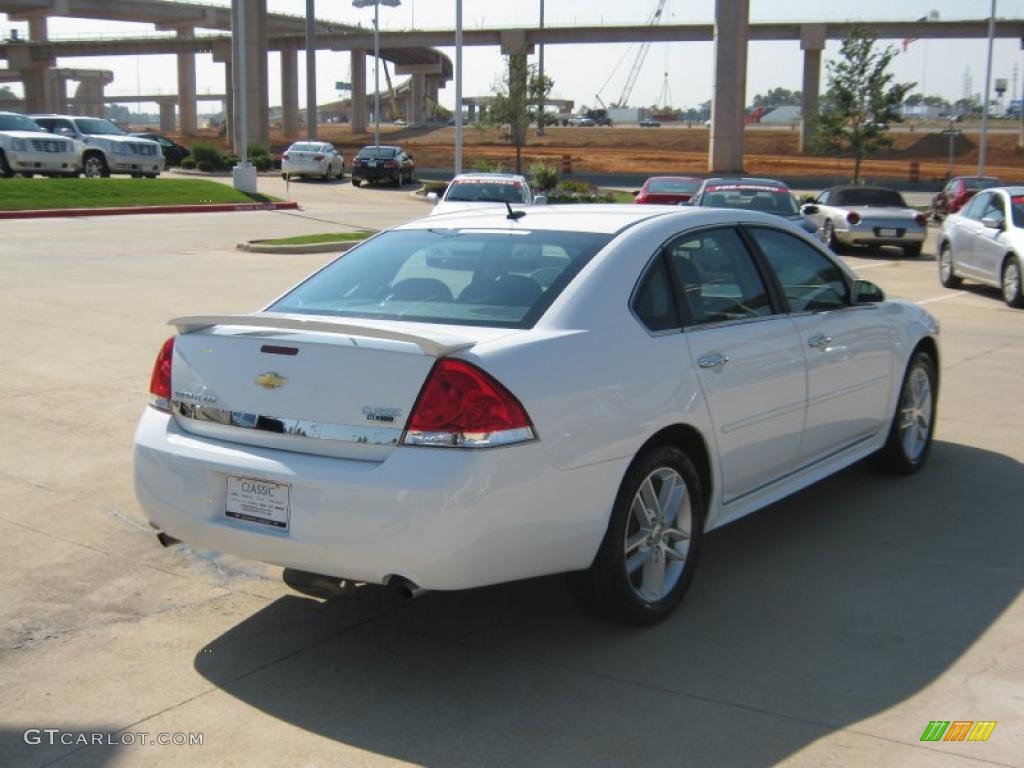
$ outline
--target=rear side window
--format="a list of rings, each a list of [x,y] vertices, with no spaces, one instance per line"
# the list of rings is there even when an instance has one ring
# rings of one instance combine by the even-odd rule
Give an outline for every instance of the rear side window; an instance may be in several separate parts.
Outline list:
[[[632,307],[635,314],[651,332],[655,332],[673,329],[680,326],[673,297],[673,287],[663,258],[659,257],[645,277],[633,298]]]
[[[769,315],[773,312],[768,292],[751,255],[736,231],[730,228],[705,231],[684,236],[668,246],[669,261],[682,292],[681,302],[688,315],[696,325],[748,319]]]
[[[469,230],[434,229],[387,231],[345,254],[272,305],[271,311],[422,322],[518,328],[531,327],[578,272],[611,239],[611,235],[580,232],[519,230],[508,232]]]
[[[825,256],[795,236],[777,230],[764,228],[749,228],[750,233],[774,271],[788,300],[792,313],[822,311],[840,308],[848,305],[848,287],[839,268]]]

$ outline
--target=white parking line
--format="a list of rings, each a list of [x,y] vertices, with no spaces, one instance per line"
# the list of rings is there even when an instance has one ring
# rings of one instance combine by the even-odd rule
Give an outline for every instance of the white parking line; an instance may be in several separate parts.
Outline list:
[[[922,305],[945,300],[947,299],[960,297],[971,294],[960,293],[952,293],[930,298],[915,302],[917,305]]]
[[[865,270],[880,267],[890,266],[897,262],[891,261],[885,261],[887,262],[875,263],[870,263],[863,265],[851,265],[851,268],[857,270]]]

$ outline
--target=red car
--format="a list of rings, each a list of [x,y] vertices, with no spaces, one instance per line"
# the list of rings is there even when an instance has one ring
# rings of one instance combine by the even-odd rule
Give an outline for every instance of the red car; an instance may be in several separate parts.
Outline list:
[[[634,202],[638,204],[660,204],[675,205],[681,203],[688,203],[701,184],[703,179],[689,177],[667,177],[654,177],[647,179],[642,188],[636,193]]]
[[[970,198],[980,190],[1002,185],[1001,179],[994,177],[965,177],[953,177],[941,191],[932,198],[932,217],[938,220],[947,215],[958,212]]]

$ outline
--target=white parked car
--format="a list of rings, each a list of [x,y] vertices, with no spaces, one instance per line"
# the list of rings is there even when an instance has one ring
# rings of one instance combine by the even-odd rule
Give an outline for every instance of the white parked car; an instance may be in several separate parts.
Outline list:
[[[182,317],[160,351],[151,378],[152,397],[134,436],[135,489],[152,524],[163,537],[333,578],[447,591],[568,571],[587,605],[611,617],[639,623],[658,621],[675,607],[692,578],[704,534],[873,454],[889,469],[909,474],[925,463],[933,436],[938,388],[938,323],[919,305],[886,299],[875,285],[856,278],[819,243],[772,215],[739,210],[604,205],[543,207],[422,219],[370,238],[253,314]]]
[[[283,178],[305,176],[316,177],[328,181],[344,178],[344,158],[331,143],[323,142],[315,142],[303,141],[292,144],[282,156],[281,169]]]
[[[919,257],[926,239],[928,218],[925,214],[909,207],[897,191],[881,187],[857,186],[842,186],[827,189],[820,193],[814,202],[803,206],[802,211],[821,232],[822,237],[837,254],[851,246],[900,246],[907,257]]]
[[[979,192],[957,213],[949,215],[945,220],[939,242],[939,275],[942,285],[948,288],[958,288],[965,277],[1001,289],[1004,300],[1010,307],[1024,308],[1024,286],[1021,281],[1024,274],[1024,186],[993,188]]]
[[[74,140],[81,151],[81,164],[83,175],[91,178],[108,177],[112,174],[129,174],[135,177],[156,178],[165,167],[161,146],[155,141],[130,136],[107,119],[62,115],[31,115],[32,119],[49,132]]]
[[[49,133],[32,120],[24,115],[8,112],[0,112],[0,178],[6,178],[18,173],[27,176],[37,174],[49,176],[77,176],[80,169],[80,154],[73,140]]]
[[[525,205],[546,204],[547,198],[543,195],[534,196],[526,179],[523,175],[495,173],[470,173],[457,175],[448,185],[440,199],[436,193],[429,193],[426,198],[436,203],[430,215],[435,215],[484,208],[505,208],[507,204],[520,206]]]

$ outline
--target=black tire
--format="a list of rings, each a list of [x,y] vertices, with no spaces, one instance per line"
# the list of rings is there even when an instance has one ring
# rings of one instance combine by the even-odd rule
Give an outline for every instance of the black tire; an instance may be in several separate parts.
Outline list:
[[[281,175],[282,179],[287,181],[288,179],[288,174],[284,172],[282,172]]]
[[[351,181],[352,185],[356,187],[360,186],[362,182],[361,179],[360,179],[353,177]]]
[[[396,175],[393,180],[394,186],[397,188],[401,188],[403,181],[403,175],[401,171]]]
[[[14,172],[9,165],[4,152],[0,150],[0,178],[10,178],[14,176]]]
[[[881,450],[874,455],[873,462],[879,470],[893,474],[911,474],[917,472],[925,463],[929,455],[934,433],[938,391],[937,384],[937,374],[934,360],[928,352],[919,349],[913,355],[906,369],[886,443]],[[913,406],[913,389],[912,378],[920,368],[927,377],[929,385],[928,421],[927,434],[921,449],[912,453],[908,451],[902,427],[904,409]],[[917,416],[910,420],[917,424]]]
[[[919,243],[901,246],[905,257],[910,258],[918,258],[921,254],[923,248],[923,244]]]
[[[823,226],[823,236],[830,249],[836,254],[840,254],[844,252],[844,248],[838,239],[835,233],[833,223],[827,219]]]
[[[159,174],[157,173],[150,173],[142,175],[147,179],[154,179],[158,178]]]
[[[953,259],[952,250],[949,243],[943,243],[940,249],[938,261],[939,276],[940,282],[945,288],[954,289],[961,287],[962,279],[955,273],[955,263]]]
[[[587,610],[613,620],[637,625],[653,624],[667,617],[679,603],[691,581],[698,561],[704,522],[703,489],[693,464],[684,452],[673,446],[661,445],[648,448],[633,461],[623,480],[616,498],[605,537],[590,568],[570,575],[570,583],[574,592]],[[644,538],[645,532],[634,527],[638,519],[633,512],[634,500],[642,486],[654,473],[671,470],[684,481],[690,514],[688,547],[680,570],[674,574],[675,582],[660,599],[651,600],[638,593],[643,585],[636,585],[633,580],[638,575],[643,578],[647,566],[642,566],[631,577],[627,570],[627,537],[635,538],[639,536],[642,541],[633,557],[649,552],[644,562],[650,563],[664,557],[666,563],[673,559],[658,554],[659,547],[650,547],[650,538]]]
[[[1024,275],[1022,275],[1021,264],[1011,255],[1005,259],[1001,272],[1001,291],[1006,304],[1012,308],[1024,308]]]
[[[21,173],[19,175],[23,178],[30,179],[34,177],[34,174],[30,172],[20,172]]]
[[[328,183],[333,181],[334,177],[333,166],[329,163],[326,171],[323,177],[323,181]]]
[[[83,159],[83,175],[88,178],[108,178],[110,174],[109,168],[105,159],[100,153],[93,152],[86,155]]]

